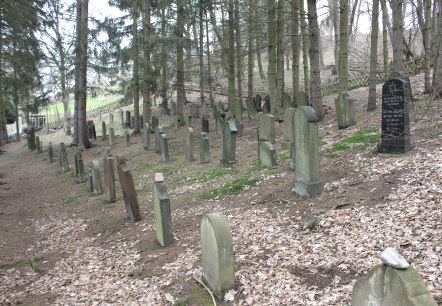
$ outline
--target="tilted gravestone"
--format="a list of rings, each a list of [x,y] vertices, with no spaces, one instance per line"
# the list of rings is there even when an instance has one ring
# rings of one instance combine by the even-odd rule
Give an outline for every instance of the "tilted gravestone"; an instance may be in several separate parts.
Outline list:
[[[70,170],[69,167],[68,161],[66,148],[64,142],[60,143],[59,155],[60,161],[61,159],[62,173],[65,173],[69,171]]]
[[[312,197],[319,194],[323,191],[323,184],[320,180],[319,161],[318,125],[318,118],[313,108],[308,106],[298,106],[295,112],[295,140],[294,144],[295,162],[295,176],[294,189],[295,193],[303,197]]]
[[[290,149],[292,142],[293,144],[294,138],[294,122],[295,109],[293,108],[287,108],[285,111],[284,115],[283,132],[283,139],[282,148],[287,150]]]
[[[48,147],[48,157],[49,163],[53,163],[53,151],[52,142],[49,142]]]
[[[276,151],[272,143],[268,141],[260,141],[259,144],[259,150],[258,154],[259,158],[259,167],[262,168],[272,168],[276,166]]]
[[[151,135],[150,125],[147,123],[144,124],[143,135],[143,146],[144,150],[146,150],[150,149],[151,145],[151,138],[150,133]]]
[[[273,115],[269,114],[263,114],[261,115],[260,116],[260,120],[259,137],[260,141],[268,141],[272,143],[275,143],[275,118]]]
[[[129,130],[125,130],[124,136],[125,146],[130,146],[130,137]]]
[[[410,104],[412,103],[410,100],[410,94],[407,93],[405,81],[402,79],[390,79],[383,85],[382,92],[382,131],[381,142],[379,146],[379,152],[384,153],[404,153],[413,148],[411,143],[410,122]]]
[[[163,134],[160,134],[160,147],[161,159],[162,161],[167,162],[171,159],[169,157],[168,147],[168,143],[167,136],[165,133],[161,133]]]
[[[300,91],[297,96],[296,99],[296,106],[310,106],[309,99],[308,95],[303,91]]]
[[[191,162],[194,160],[194,156],[193,152],[194,148],[194,133],[193,128],[189,127],[186,127],[185,134],[185,146],[184,148],[186,161]]]
[[[270,114],[271,112],[271,105],[270,96],[268,95],[266,95],[264,99],[264,104],[262,108],[262,112],[265,114]]]
[[[109,124],[113,124],[114,122],[114,117],[113,113],[109,113]]]
[[[34,151],[36,148],[36,138],[34,126],[29,129],[28,140],[28,146],[31,151]]]
[[[103,141],[105,140],[107,136],[106,125],[105,121],[102,121],[102,133],[101,140]]]
[[[355,115],[355,106],[354,104],[355,100],[350,98],[347,93],[339,93],[337,98],[335,101],[336,113],[338,124],[338,129],[344,129],[356,124]]]
[[[115,135],[114,128],[110,128],[109,131],[109,145],[112,146],[115,144]]]
[[[262,104],[262,98],[260,94],[256,94],[254,101],[255,101],[255,106],[257,111],[260,112],[262,108],[261,102]]]
[[[157,173],[154,180],[153,193],[154,219],[155,223],[156,237],[161,246],[165,247],[170,245],[174,242],[173,234],[170,201],[167,191],[166,185],[162,174]]]
[[[209,138],[207,133],[203,132],[201,132],[200,139],[200,159],[201,163],[209,163],[211,160],[210,153]]]
[[[284,92],[282,98],[283,109],[285,110],[289,108],[292,108],[292,101],[290,95],[288,93]]]
[[[223,135],[223,156],[220,162],[222,166],[226,166],[227,167],[235,163],[236,163],[236,139],[238,131],[236,127],[235,122],[233,120],[227,121],[224,126]]]
[[[125,125],[125,127],[130,127],[131,125],[131,113],[128,109],[126,112]]]
[[[243,116],[243,109],[242,102],[240,98],[235,98],[233,102],[232,109],[232,114],[234,118],[241,121]]]
[[[123,169],[122,163],[116,155],[117,169],[118,175],[124,200],[127,213],[128,219],[134,222],[141,220],[141,216],[134,183],[132,174],[129,169]]]
[[[191,104],[190,115],[193,118],[198,118],[200,117],[199,110],[199,109],[198,105],[195,104]]]
[[[120,113],[120,123],[123,128],[124,126],[124,112],[122,111],[118,112]]]
[[[88,170],[89,176],[89,182],[90,192],[94,192],[97,196],[103,194],[102,182],[101,177],[100,168],[100,164],[98,160],[94,159],[94,160],[90,161]]]
[[[104,158],[103,168],[104,184],[104,189],[105,201],[108,203],[112,203],[116,202],[115,176],[114,164],[114,160],[112,157],[105,155]]]
[[[232,236],[227,219],[222,213],[215,212],[203,216],[201,223],[201,253],[203,273],[203,277],[204,281],[213,292],[218,299],[222,300],[228,291],[235,288],[235,279]]]
[[[160,154],[161,152],[160,141],[161,143],[161,134],[163,134],[164,133],[163,126],[157,126],[155,130],[155,153]]]
[[[209,121],[208,117],[202,117],[201,124],[202,124],[202,128],[201,130],[202,132],[209,133]]]
[[[253,97],[249,96],[246,101],[247,111],[248,118],[250,121],[254,121],[256,120],[257,112],[256,106]]]

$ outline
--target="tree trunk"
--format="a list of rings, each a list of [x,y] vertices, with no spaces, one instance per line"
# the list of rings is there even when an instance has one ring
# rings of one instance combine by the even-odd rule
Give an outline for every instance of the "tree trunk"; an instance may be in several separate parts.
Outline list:
[[[388,25],[387,27],[388,21],[388,13],[386,4],[386,0],[379,0],[381,1],[382,11],[382,23],[383,29],[382,27],[383,41],[383,62],[384,76],[385,80],[388,78],[389,74],[389,63],[388,42]]]
[[[184,57],[183,42],[184,22],[185,22],[184,0],[177,0],[177,21],[175,33],[177,37],[177,70],[176,74],[177,80],[176,88],[177,92],[177,109],[180,120],[181,125],[184,125],[184,111],[185,97],[184,74]]]
[[[151,108],[152,104],[151,89],[151,84],[150,80],[151,76],[150,67],[151,45],[150,41],[151,23],[151,5],[150,0],[144,0],[143,17],[143,41],[144,39],[143,48],[143,87],[142,85],[143,93],[143,122],[148,124],[151,120]],[[161,85],[161,95],[163,99],[162,104],[167,106],[167,98],[166,89],[167,83]],[[161,61],[163,71],[163,75],[167,69],[165,60],[165,56],[163,59],[163,50],[164,46],[162,46]],[[164,15],[162,15],[162,23],[164,18],[163,19]],[[164,76],[164,80],[166,79]]]
[[[4,145],[4,144],[8,142],[7,132],[6,121],[5,110],[3,96],[3,73],[0,73],[0,147]],[[3,47],[3,13],[1,7],[0,9],[0,71],[3,71],[3,51],[2,53]]]
[[[208,77],[209,95],[209,99],[211,107],[215,106],[214,105],[213,88],[212,74],[211,65],[210,45],[209,36],[209,32],[208,19],[207,17],[205,22],[206,28],[206,43],[207,63],[207,73]]]
[[[268,66],[267,75],[269,91],[271,111],[271,114],[275,115],[277,108],[277,92],[276,75],[277,71],[276,62],[276,28],[275,23],[276,15],[275,0],[267,0],[268,18]]]
[[[205,81],[204,60],[204,19],[203,21],[204,13],[204,2],[200,0],[199,7],[199,61],[200,83],[200,101],[201,105],[205,105]]]
[[[306,94],[309,94],[310,90],[310,85],[309,62],[309,37],[306,20],[306,13],[304,3],[304,1],[302,0],[298,3],[300,3],[300,12],[302,35],[302,41],[303,59],[304,81],[304,90]]]
[[[252,30],[253,20],[253,14],[255,5],[255,1],[253,0],[248,0],[248,5],[249,9],[248,13],[247,38],[248,43],[247,50],[248,48],[247,60],[248,66],[247,64],[248,76],[248,81],[247,85],[248,89],[248,97],[252,97],[254,93],[253,92],[253,67],[254,69],[253,61],[254,57],[253,44],[253,34]]]
[[[277,59],[276,57],[277,68],[276,66],[277,75],[276,86],[277,84],[276,97],[276,114],[279,114],[279,112],[282,107],[282,98],[284,90],[284,29],[283,25],[284,21],[284,17],[283,15],[284,11],[283,0],[278,0],[277,11],[276,35]]]
[[[320,122],[323,118],[323,111],[321,91],[320,66],[319,68],[319,35],[320,35],[317,16],[316,0],[307,0],[308,10],[308,20],[310,32],[310,50],[309,54],[311,66],[310,76],[311,78],[310,102],[316,113]]]
[[[433,75],[433,86],[432,90],[434,94],[434,97],[442,97],[442,29],[442,0],[438,0],[438,27],[437,38],[435,46],[436,51],[435,53],[435,57]]]
[[[164,42],[161,46],[161,87],[162,107],[167,114],[168,110],[168,98],[167,94],[168,86],[167,82],[168,76],[168,72],[167,65],[168,63],[166,45]],[[164,39],[167,35],[166,30],[167,21],[166,18],[165,8],[163,7],[161,11],[161,35]],[[150,105],[152,105],[152,97],[150,97]],[[149,50],[150,48],[150,41],[149,43]],[[151,6],[149,6],[149,7],[151,11]],[[149,29],[151,26],[149,23]],[[149,38],[150,36],[150,30],[149,32]],[[151,81],[149,85],[151,86]],[[150,21],[150,15],[149,18]],[[150,65],[149,68],[150,70]]]
[[[393,57],[393,71],[400,74],[405,74],[405,69],[403,57],[403,13],[402,8],[403,10],[403,0],[392,0],[393,24],[393,32],[392,30],[393,37],[392,41]]]
[[[425,0],[425,30],[423,34],[424,46],[424,60],[425,64],[424,77],[424,93],[429,93],[431,89],[431,79],[430,75],[431,67],[431,55],[432,51],[431,44],[431,12],[432,14],[431,7],[431,0]]]
[[[329,6],[330,14],[332,25],[334,36],[334,64],[337,69],[339,65],[339,31],[338,27],[339,21],[338,22],[339,17],[337,13],[337,0],[329,0],[328,2]]]
[[[377,68],[378,40],[379,24],[378,20],[379,16],[379,0],[373,0],[372,17],[371,33],[370,60],[369,85],[368,103],[367,106],[367,111],[372,111],[377,108],[376,103],[376,94]]]
[[[233,109],[233,103],[236,95],[235,92],[235,46],[234,23],[234,5],[233,0],[229,0],[228,3],[228,62],[228,101],[229,109],[232,113]]]
[[[138,11],[137,0],[133,0],[132,5],[133,33],[132,47],[133,67],[133,87],[134,103],[133,101],[134,109],[134,129],[133,134],[140,134],[139,115],[139,102],[140,84],[138,71],[139,69],[139,58],[138,35]]]
[[[236,69],[237,81],[237,93],[242,105],[243,87],[243,68],[242,45],[241,40],[240,21],[239,0],[235,0],[234,3],[234,11],[236,42],[236,61],[237,65]]]
[[[348,92],[348,0],[340,0],[340,33],[339,56],[339,69],[338,67],[339,75],[339,92],[344,93]]]
[[[294,0],[292,4],[292,23],[293,21],[292,30],[291,42],[292,52],[292,87],[293,91],[292,94],[293,96],[292,101],[295,101],[299,91],[299,68],[300,42],[301,42],[299,34],[299,0]]]

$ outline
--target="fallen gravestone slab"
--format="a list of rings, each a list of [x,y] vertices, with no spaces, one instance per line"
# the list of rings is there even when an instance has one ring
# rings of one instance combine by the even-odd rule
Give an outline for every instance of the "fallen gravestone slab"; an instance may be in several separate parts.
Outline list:
[[[128,217],[128,219],[134,222],[141,220],[141,216],[138,201],[134,183],[132,174],[129,169],[123,169],[122,164],[117,155],[116,157],[117,165],[117,170],[123,196]]]

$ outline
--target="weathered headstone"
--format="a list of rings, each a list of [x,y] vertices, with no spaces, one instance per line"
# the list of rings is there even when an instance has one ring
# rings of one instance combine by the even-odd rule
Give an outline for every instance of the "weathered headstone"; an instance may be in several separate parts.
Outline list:
[[[125,146],[130,146],[130,135],[129,130],[125,130],[124,136]]]
[[[261,102],[262,104],[262,98],[260,94],[256,94],[254,101],[255,101],[255,106],[257,111],[260,112],[262,108]]]
[[[151,143],[151,138],[150,136],[151,132],[150,127],[148,123],[146,123],[144,124],[143,135],[143,148],[146,150],[150,149]]]
[[[156,237],[161,246],[165,247],[171,245],[175,239],[173,237],[172,222],[170,204],[170,200],[167,191],[166,185],[163,177],[161,173],[157,173],[154,180],[153,193],[154,219],[155,223]]]
[[[256,106],[253,97],[249,96],[246,101],[247,111],[248,118],[251,122],[252,121],[256,120],[257,112]]]
[[[222,213],[214,212],[203,216],[201,223],[201,252],[204,282],[208,285],[218,299],[222,300],[228,291],[235,288],[235,279],[232,236],[229,225],[226,217]]]
[[[354,100],[349,97],[347,93],[339,93],[337,98],[335,101],[336,113],[338,124],[338,129],[344,129],[356,124],[355,115]]]
[[[285,110],[289,108],[292,108],[292,100],[289,94],[285,92],[284,91],[282,98],[283,105],[283,109]]]
[[[209,133],[209,119],[206,117],[202,117],[201,124],[202,122],[202,127],[201,131],[207,133]]]
[[[53,163],[53,151],[52,142],[49,142],[48,147],[48,157],[49,163]]]
[[[179,115],[174,115],[172,120],[173,124],[173,129],[174,131],[178,131],[180,127],[180,122]]]
[[[290,149],[290,147],[294,140],[294,123],[295,123],[294,119],[295,113],[295,109],[293,108],[287,108],[285,111],[284,115],[283,132],[283,139],[282,148],[286,150]]]
[[[169,156],[168,147],[167,135],[165,133],[161,133],[163,134],[160,134],[160,149],[161,157],[162,161],[166,162],[170,160]]]
[[[184,148],[186,161],[191,162],[194,160],[194,156],[193,152],[194,148],[194,133],[193,128],[189,127],[187,127],[185,131],[185,146]]]
[[[262,108],[262,112],[265,114],[270,114],[271,110],[271,105],[270,96],[268,95],[266,95],[264,99],[264,104]]]
[[[101,177],[100,168],[100,164],[98,160],[95,159],[91,161],[90,160],[88,172],[89,174],[89,181],[90,191],[96,193],[94,194],[99,195],[103,194],[102,182]]]
[[[152,125],[151,123],[151,128],[152,132],[155,132],[157,127],[158,125],[159,127],[159,120],[156,116],[152,116],[151,121]]]
[[[98,120],[99,122],[102,121],[102,112],[100,109],[98,115]]]
[[[117,169],[122,192],[128,217],[128,219],[134,222],[141,220],[141,216],[134,183],[132,174],[129,169],[123,169],[122,164],[117,155],[116,157],[117,165]]]
[[[259,155],[258,153],[259,159],[259,167],[262,168],[272,168],[276,166],[276,151],[272,143],[268,141],[260,141],[259,144]]]
[[[295,173],[294,192],[303,197],[312,197],[319,194],[323,191],[323,184],[320,180],[319,161],[318,125],[318,119],[313,108],[308,106],[298,106],[295,112],[295,140],[294,144],[295,162]]]
[[[105,155],[104,158],[103,168],[104,184],[104,189],[105,201],[108,203],[114,203],[116,200],[115,178],[114,163],[114,159],[111,157]]]
[[[78,177],[79,183],[83,183],[87,181],[88,179],[88,175],[85,174],[84,167],[83,159],[81,157],[78,161]]]
[[[184,117],[185,121],[185,126],[188,127],[192,127],[192,116],[190,114],[186,114]]]
[[[382,131],[381,142],[379,146],[379,152],[384,153],[404,153],[413,148],[411,143],[410,122],[410,106],[411,102],[409,96],[406,92],[405,87],[405,81],[401,79],[390,79],[383,85],[382,92]]]
[[[309,98],[307,94],[303,91],[300,91],[297,96],[296,99],[296,106],[310,106],[309,102]]]
[[[88,135],[88,139],[96,139],[95,128],[93,120],[88,120],[87,123],[87,129]]]
[[[224,117],[220,115],[216,118],[216,133],[218,134],[223,132],[224,126]]]
[[[128,109],[126,112],[125,128],[126,127],[130,127],[131,125],[131,113]]]
[[[160,141],[161,143],[160,137],[161,139],[161,134],[163,134],[164,133],[163,126],[157,126],[155,132],[155,153],[160,154],[161,152]]]
[[[210,153],[209,138],[207,133],[203,132],[201,132],[200,139],[200,159],[201,163],[209,163],[211,160]]]
[[[112,146],[115,144],[115,137],[114,128],[110,128],[109,131],[109,145]]]
[[[263,114],[261,115],[260,116],[260,120],[259,137],[260,141],[268,141],[272,143],[275,143],[275,118],[273,115],[269,114]]]
[[[193,118],[198,118],[200,117],[199,110],[199,109],[198,105],[195,104],[191,104],[190,115]]]
[[[78,164],[79,159],[82,159],[82,155],[81,150],[80,148],[74,148],[73,152],[74,166],[73,171],[73,175],[77,177],[78,175],[79,177],[79,162]]]
[[[36,148],[36,138],[34,126],[29,129],[28,140],[28,146],[31,151],[34,151]]]
[[[62,173],[65,173],[69,171],[69,169],[70,171],[67,157],[67,153],[66,148],[64,142],[60,143],[60,150],[59,157],[61,160],[62,169]]]
[[[36,145],[37,153],[41,153],[42,151],[41,146],[41,142],[39,136],[36,136]]]
[[[234,118],[240,120],[241,122],[243,115],[243,109],[242,102],[240,98],[235,98],[233,102],[232,109],[232,114]]]
[[[238,132],[235,124],[233,120],[229,120],[231,121],[226,122],[224,126],[223,135],[223,156],[221,160],[221,165],[224,166],[229,166],[236,162],[236,137]]]
[[[113,124],[114,122],[114,118],[113,113],[109,113],[109,124]]]
[[[102,135],[101,140],[103,141],[105,140],[107,136],[106,125],[105,121],[102,121]]]

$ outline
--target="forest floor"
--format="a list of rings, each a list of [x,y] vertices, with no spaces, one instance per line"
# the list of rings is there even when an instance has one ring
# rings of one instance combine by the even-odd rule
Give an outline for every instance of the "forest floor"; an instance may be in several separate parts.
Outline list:
[[[153,150],[143,151],[141,135],[131,136],[131,146],[125,148],[116,113],[117,144],[112,147],[112,154],[124,157],[131,166],[142,214],[141,222],[132,223],[127,220],[120,187],[117,180],[117,203],[106,204],[102,195],[93,195],[69,173],[62,174],[57,162],[49,165],[47,155],[28,151],[24,142],[6,145],[0,155],[0,305],[110,305],[211,305],[211,298],[192,277],[201,277],[200,222],[203,214],[219,210],[227,216],[233,236],[236,286],[218,305],[350,305],[352,284],[380,262],[379,255],[387,247],[395,247],[421,275],[433,297],[442,305],[442,100],[435,100],[428,106],[428,97],[422,94],[423,79],[420,75],[412,78],[416,115],[411,127],[413,150],[401,155],[375,153],[381,125],[381,85],[378,86],[378,110],[369,113],[365,112],[368,88],[352,90],[350,95],[357,99],[357,124],[345,130],[338,130],[335,118],[333,97],[323,98],[328,111],[319,128],[321,143],[321,178],[325,185],[324,193],[312,199],[302,199],[291,192],[295,174],[290,168],[289,151],[281,149],[283,124],[276,124],[278,165],[275,169],[260,170],[257,163],[256,122],[245,121],[245,134],[237,139],[237,162],[233,168],[221,168],[222,136],[215,133],[213,117],[210,121],[211,164],[199,164],[199,153],[193,163],[185,162],[183,150],[184,128],[173,132],[170,117],[160,116],[160,123],[166,126],[171,161],[164,164]],[[164,174],[171,202],[175,243],[164,249],[156,242],[153,218],[152,192],[153,178],[158,171]],[[82,155],[86,166],[91,159],[103,159],[103,148],[109,142],[98,140]],[[55,148],[59,141],[71,141],[60,132],[40,136],[45,147],[51,140]],[[194,121],[195,134],[199,135],[201,126],[198,118]],[[189,100],[197,102],[197,94],[188,96]],[[72,165],[72,153],[68,147],[68,158]]]

